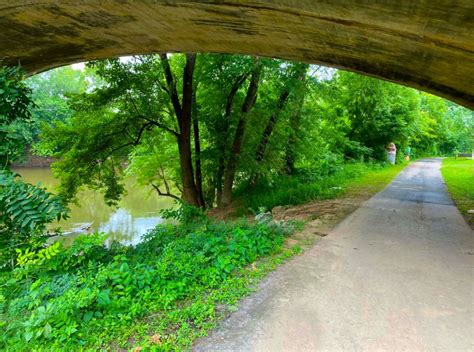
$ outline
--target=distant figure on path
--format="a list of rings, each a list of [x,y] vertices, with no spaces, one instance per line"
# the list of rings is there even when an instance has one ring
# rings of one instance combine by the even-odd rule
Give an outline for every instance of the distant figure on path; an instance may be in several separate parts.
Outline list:
[[[397,149],[394,143],[390,143],[387,148],[387,159],[391,164],[395,164],[396,157],[396,153]]]
[[[405,160],[408,161],[410,160],[411,152],[411,148],[412,147],[408,146],[407,147],[405,150]]]

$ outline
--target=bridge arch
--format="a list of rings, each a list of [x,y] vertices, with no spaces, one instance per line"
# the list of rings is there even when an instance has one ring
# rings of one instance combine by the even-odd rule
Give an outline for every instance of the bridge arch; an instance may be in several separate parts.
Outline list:
[[[296,60],[345,69],[400,83],[445,97],[469,108],[474,109],[474,2],[470,0],[439,0],[433,1],[411,0],[388,1],[318,0],[107,0],[100,1],[90,0],[28,0],[18,1],[0,0],[0,65],[14,65],[21,63],[29,73],[41,72],[50,68],[81,61],[126,55],[159,52],[213,52],[250,54]]]

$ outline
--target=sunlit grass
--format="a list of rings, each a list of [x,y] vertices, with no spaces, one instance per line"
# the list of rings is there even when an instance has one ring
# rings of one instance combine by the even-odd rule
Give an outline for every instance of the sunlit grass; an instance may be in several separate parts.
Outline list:
[[[398,174],[402,170],[407,166],[407,162],[402,164],[392,165],[387,165],[386,167],[379,169],[369,169],[364,174],[359,177],[348,180],[345,187],[345,195],[350,196],[372,195],[380,191],[388,185]]]
[[[450,193],[458,208],[472,226],[474,222],[474,214],[469,214],[468,211],[474,209],[474,160],[466,158],[444,158],[441,171]]]

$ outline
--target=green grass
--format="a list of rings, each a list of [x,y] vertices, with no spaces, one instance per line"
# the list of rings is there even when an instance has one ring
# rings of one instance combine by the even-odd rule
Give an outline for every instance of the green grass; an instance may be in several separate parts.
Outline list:
[[[347,194],[366,193],[372,194],[383,188],[400,170],[404,168],[406,164],[392,166],[388,164],[372,163],[348,163],[338,167],[328,175],[322,175],[316,172],[306,172],[291,176],[283,176],[268,184],[263,182],[252,188],[243,188],[237,191],[236,195],[242,207],[241,213],[249,210],[255,212],[262,208],[269,210],[276,206],[287,206],[303,204],[315,200],[331,199]]]
[[[147,235],[144,241],[135,247],[115,245],[108,249],[103,246],[103,236],[98,235],[81,237],[68,248],[62,248],[59,242],[45,249],[20,253],[17,268],[0,274],[0,349],[8,351],[88,351],[130,349],[140,346],[149,351],[187,351],[195,338],[205,335],[218,321],[235,308],[240,298],[249,293],[258,281],[278,264],[299,251],[299,247],[284,248],[284,239],[293,229],[274,224],[219,223],[200,217],[177,224],[161,225]]]
[[[345,187],[345,191],[344,195],[351,196],[363,196],[365,195],[370,196],[380,191],[391,182],[396,175],[407,166],[407,162],[402,164],[392,165],[386,164],[384,168],[368,169],[360,176],[347,180]]]
[[[474,224],[474,214],[468,214],[468,211],[474,209],[474,160],[466,158],[444,158],[441,171],[450,193],[458,208],[470,224],[472,227]]]

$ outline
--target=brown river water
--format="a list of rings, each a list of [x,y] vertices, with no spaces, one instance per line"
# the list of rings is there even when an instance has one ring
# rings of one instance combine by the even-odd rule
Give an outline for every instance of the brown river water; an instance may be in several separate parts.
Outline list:
[[[53,224],[54,229],[59,226],[63,232],[65,245],[71,243],[74,238],[83,233],[103,232],[109,234],[105,244],[109,245],[114,240],[126,245],[134,245],[138,243],[142,235],[163,221],[160,215],[160,211],[174,206],[173,199],[157,196],[153,189],[135,185],[132,179],[127,179],[126,184],[127,195],[119,203],[117,207],[110,207],[106,205],[101,194],[92,190],[82,190],[78,196],[78,205],[70,204],[70,218]],[[22,179],[26,182],[34,184],[41,182],[52,194],[59,183],[48,168],[19,168],[14,171],[22,176]]]

